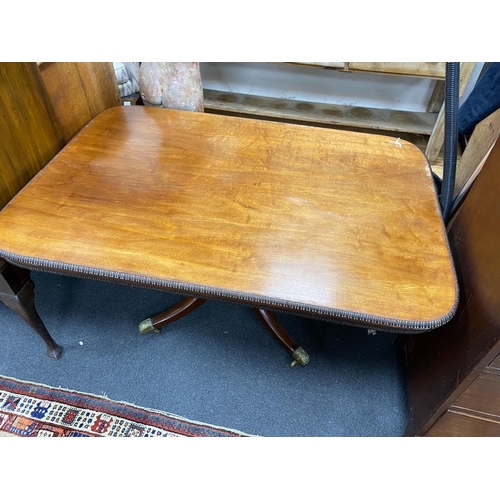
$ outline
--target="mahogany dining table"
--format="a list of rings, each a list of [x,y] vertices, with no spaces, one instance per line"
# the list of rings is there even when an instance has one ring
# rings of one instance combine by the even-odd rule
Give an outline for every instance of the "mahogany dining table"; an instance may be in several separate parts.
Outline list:
[[[112,107],[91,120],[14,198],[0,213],[0,257],[21,268],[126,283],[178,293],[186,297],[175,312],[143,321],[141,331],[158,331],[164,323],[178,319],[208,299],[228,300],[252,307],[263,322],[291,353],[303,350],[293,357],[306,365],[305,351],[288,338],[271,311],[281,311],[392,332],[416,333],[438,327],[452,318],[458,298],[455,270],[427,157],[415,145],[396,137],[214,114],[135,106]]]

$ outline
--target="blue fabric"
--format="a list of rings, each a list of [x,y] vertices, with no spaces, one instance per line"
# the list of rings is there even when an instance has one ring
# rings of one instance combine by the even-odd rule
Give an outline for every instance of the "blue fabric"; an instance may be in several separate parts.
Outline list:
[[[500,107],[500,62],[493,62],[487,69],[476,85],[467,99],[459,109],[459,120],[458,125],[459,133],[463,135],[470,135],[478,123],[495,111]]]

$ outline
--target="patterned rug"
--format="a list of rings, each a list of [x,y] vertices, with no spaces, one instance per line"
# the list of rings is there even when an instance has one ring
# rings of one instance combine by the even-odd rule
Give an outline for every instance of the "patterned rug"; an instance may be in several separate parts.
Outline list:
[[[235,430],[197,422],[175,415],[160,411],[143,408],[128,403],[112,401],[104,397],[22,381],[12,378],[0,377],[0,436],[47,437],[239,437],[250,435]]]

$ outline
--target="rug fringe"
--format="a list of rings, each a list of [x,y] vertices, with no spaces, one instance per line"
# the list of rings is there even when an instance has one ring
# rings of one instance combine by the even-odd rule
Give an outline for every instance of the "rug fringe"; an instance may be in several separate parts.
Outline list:
[[[248,437],[257,437],[259,436],[250,434],[231,428],[190,419],[190,418],[161,410],[145,407],[126,401],[110,399],[106,393],[99,395],[78,390],[75,390],[60,386],[56,388],[40,382],[36,382],[18,379],[10,376],[0,375],[0,379],[51,390],[60,390],[72,394],[86,396],[92,398],[130,407],[135,409],[153,414],[157,414],[165,417],[188,422],[194,425],[206,426],[224,432],[234,433],[241,436]]]

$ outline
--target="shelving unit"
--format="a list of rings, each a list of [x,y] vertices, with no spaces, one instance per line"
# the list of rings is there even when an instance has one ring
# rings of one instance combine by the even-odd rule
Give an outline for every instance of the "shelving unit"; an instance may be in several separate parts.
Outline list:
[[[293,62],[288,64],[294,64],[306,66],[310,66],[328,69],[336,69],[346,71],[352,71],[369,72],[383,74],[391,74],[395,75],[420,77],[444,80],[445,76],[445,62]]]
[[[205,89],[204,93],[206,110],[285,120],[340,127],[352,127],[380,131],[394,131],[414,134],[431,135],[438,117],[438,112],[443,102],[444,94],[441,90],[444,79],[444,63],[370,63],[330,62],[295,62],[279,64],[289,64],[319,68],[332,71],[373,73],[390,75],[411,76],[422,78],[429,78],[436,81],[436,89],[426,112],[405,111],[354,106],[337,105],[315,102],[275,98],[257,95],[240,94],[232,92],[224,92]]]
[[[438,113],[412,112],[352,106],[346,106],[266,97],[209,90],[204,90],[204,97],[205,109],[214,110],[260,117],[273,118],[290,121],[344,127],[364,128],[380,131],[394,131],[417,134],[431,135]]]

